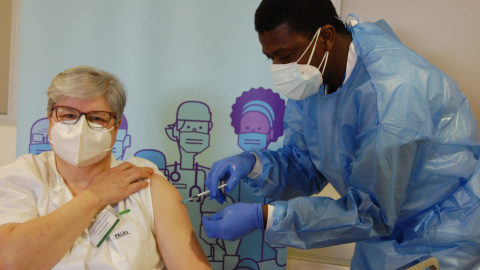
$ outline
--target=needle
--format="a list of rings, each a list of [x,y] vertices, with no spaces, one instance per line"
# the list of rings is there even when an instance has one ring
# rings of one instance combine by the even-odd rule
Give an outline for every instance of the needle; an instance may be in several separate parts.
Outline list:
[[[210,190],[206,190],[208,191],[205,191],[189,198],[183,200],[181,203],[184,203],[195,200],[195,199],[208,195],[210,192]],[[223,184],[219,186],[218,185],[218,189],[220,189],[226,186],[228,184],[224,183],[226,184]]]

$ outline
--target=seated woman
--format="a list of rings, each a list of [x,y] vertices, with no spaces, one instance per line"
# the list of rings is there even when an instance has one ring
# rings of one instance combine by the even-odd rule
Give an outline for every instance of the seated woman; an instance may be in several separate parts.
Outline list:
[[[0,269],[164,269],[212,269],[195,235],[180,194],[149,161],[133,157],[127,162],[117,161],[111,152],[121,120],[126,101],[126,94],[120,81],[112,74],[85,65],[65,70],[54,78],[48,90],[48,116],[50,121],[48,134],[53,151],[45,152],[37,156],[29,154],[21,156],[14,163],[0,168]]]

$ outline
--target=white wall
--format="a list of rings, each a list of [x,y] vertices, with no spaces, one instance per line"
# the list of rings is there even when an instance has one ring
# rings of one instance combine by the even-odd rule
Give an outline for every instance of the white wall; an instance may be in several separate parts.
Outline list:
[[[476,19],[476,13],[480,8],[480,1],[474,0],[453,1],[449,0],[406,0],[402,1],[390,0],[343,0],[341,16],[343,20],[347,14],[353,13],[363,21],[373,21],[382,18],[388,22],[405,44],[421,54],[456,80],[469,99],[477,118],[480,119],[480,96],[476,91],[480,84],[480,53],[479,49],[480,39],[480,27]],[[319,266],[321,262],[330,262],[334,264],[346,264],[353,254],[353,244],[336,247],[305,251],[294,249],[289,249],[289,264],[299,260],[317,262],[318,269],[326,269]],[[0,166],[12,162],[15,158],[16,132],[16,125],[0,121]],[[336,192],[330,189],[321,195],[337,196]]]
[[[0,28],[0,37],[3,39],[0,43],[0,91],[0,96],[2,107],[5,101],[9,103],[6,108],[0,110],[0,166],[10,163],[15,160],[16,132],[17,128],[14,119],[15,115],[11,113],[16,110],[16,104],[11,104],[16,102],[16,93],[12,94],[8,91],[16,89],[17,85],[16,81],[18,71],[17,67],[18,47],[13,45],[18,43],[18,38],[19,20],[20,0],[9,0],[7,1],[1,1],[0,8],[0,14],[2,26]],[[4,19],[8,19],[12,22],[5,22]],[[13,111],[11,107],[15,108]]]
[[[12,162],[15,160],[15,156],[16,134],[16,123],[0,122],[0,166],[2,166]]]
[[[369,21],[375,21],[379,19],[385,19],[404,43],[427,59],[452,77],[459,85],[468,98],[477,118],[480,119],[480,95],[478,91],[480,84],[480,52],[479,48],[480,40],[480,25],[477,19],[480,8],[480,0],[465,0],[459,1],[441,0],[342,0],[342,18],[349,14],[354,13],[360,20]]]
[[[9,84],[8,80],[9,76],[10,52],[10,44],[12,11],[12,4],[11,0],[0,1],[0,67],[0,114],[8,114],[8,92]]]

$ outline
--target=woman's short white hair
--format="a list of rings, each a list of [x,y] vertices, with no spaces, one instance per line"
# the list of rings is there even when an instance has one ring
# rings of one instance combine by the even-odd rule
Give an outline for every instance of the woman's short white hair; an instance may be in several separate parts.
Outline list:
[[[102,95],[106,97],[108,103],[115,114],[116,121],[115,124],[118,125],[118,123],[122,117],[125,105],[126,105],[126,92],[124,87],[120,80],[114,75],[102,70],[97,69],[89,66],[79,66],[67,69],[61,72],[54,77],[48,89],[47,96],[49,97],[47,111],[49,118],[52,114],[54,104],[65,97],[76,98],[82,100],[92,100]]]

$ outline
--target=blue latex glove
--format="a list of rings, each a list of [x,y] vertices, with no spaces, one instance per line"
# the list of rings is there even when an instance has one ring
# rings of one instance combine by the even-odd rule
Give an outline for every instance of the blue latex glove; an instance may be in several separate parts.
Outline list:
[[[225,189],[228,192],[232,191],[241,179],[246,178],[253,168],[255,164],[256,160],[255,156],[251,153],[247,152],[243,152],[243,153],[236,155],[220,160],[216,161],[212,166],[206,178],[205,183],[206,187],[210,190],[210,199],[215,198],[219,203],[223,203],[225,200],[225,196],[218,188],[220,180],[227,180],[227,185]]]
[[[236,203],[228,206],[218,213],[214,213],[211,217],[203,216],[202,219],[202,223],[208,236],[214,238],[219,238],[232,241],[239,239],[257,229],[264,230],[264,225],[262,205],[257,203],[253,204],[243,203]]]

